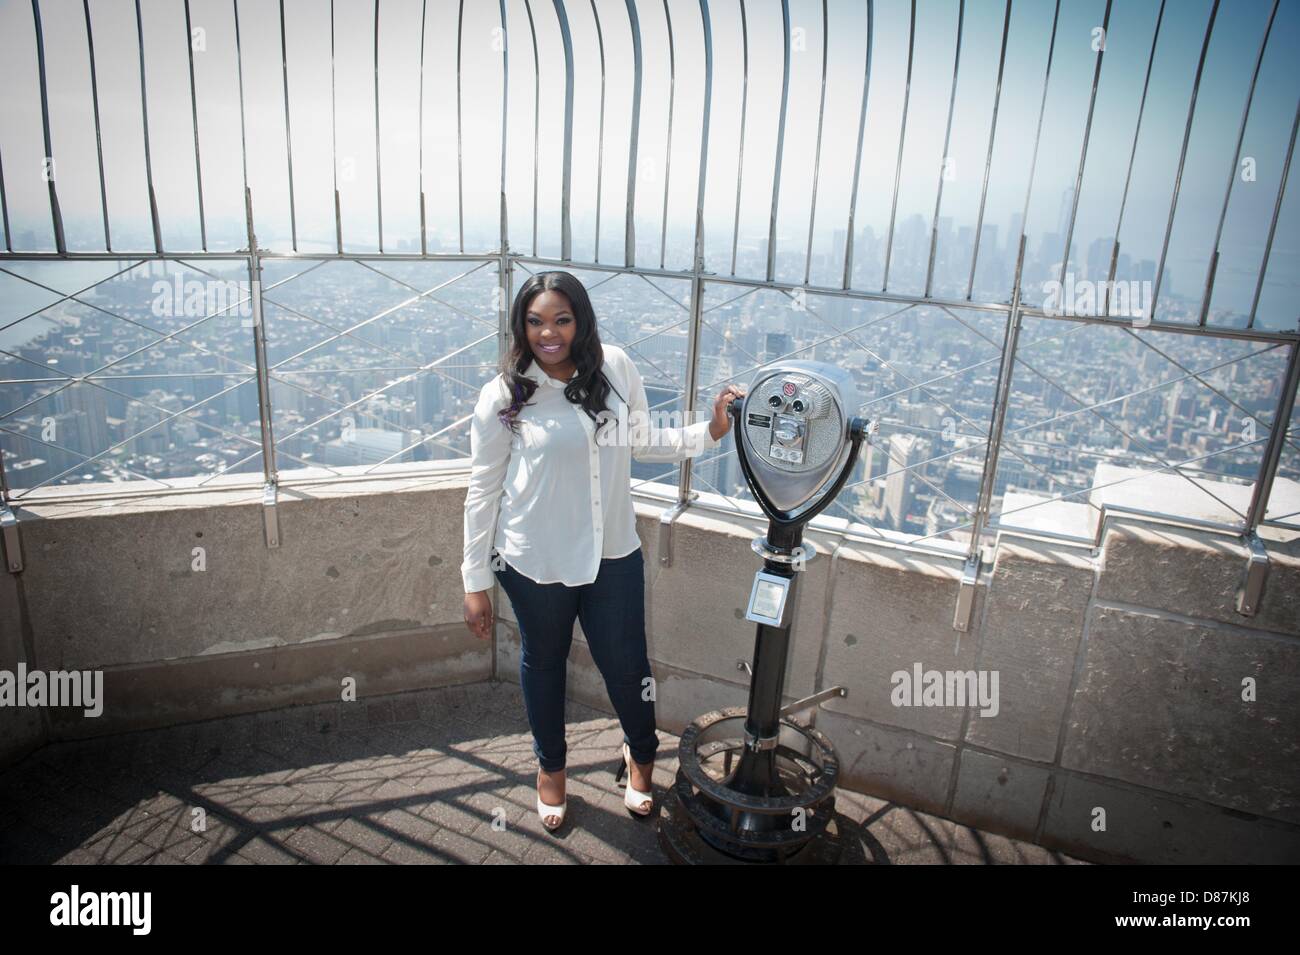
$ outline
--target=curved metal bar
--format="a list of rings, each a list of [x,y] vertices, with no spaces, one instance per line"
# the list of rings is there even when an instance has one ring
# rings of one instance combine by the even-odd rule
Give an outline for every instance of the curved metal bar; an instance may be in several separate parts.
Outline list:
[[[1025,234],[1025,225],[1028,221],[1028,213],[1036,167],[1046,102],[1050,85],[1050,74],[1053,61],[1055,44],[1059,22],[1060,0],[1056,0],[1051,36],[1045,69],[1043,89],[1025,197],[1025,201],[1021,217],[1021,239]],[[1022,268],[1018,266],[1016,282],[1018,286]],[[1020,252],[1020,259],[1023,259],[1024,253],[1023,247]],[[1018,289],[1013,291],[1013,296],[1017,296]]]
[[[508,253],[508,208],[506,198],[506,186],[509,85],[508,71],[509,55],[507,18],[505,0],[499,0],[498,4],[502,35],[502,111],[501,160],[499,182],[499,225],[500,231],[499,248],[503,255]],[[500,263],[501,277],[500,286],[505,293],[509,290],[508,274],[510,265],[504,260]],[[422,254],[428,254],[424,251],[424,195],[421,181]],[[421,95],[423,90],[423,30],[422,26],[421,59]],[[503,313],[508,312],[510,301],[507,294],[502,307]]]
[[[561,214],[561,259],[568,261],[571,257],[571,184],[574,72],[572,40],[568,19],[562,0],[552,0],[560,30],[565,61],[564,136],[562,151]]]
[[[186,32],[186,40],[193,130],[194,134],[194,145],[198,208],[201,244],[201,249],[206,252],[207,246],[205,208],[202,179],[199,128],[197,117],[197,99],[193,52],[193,39],[190,0],[184,0],[184,8]],[[82,0],[88,5],[88,0]]]
[[[2,158],[0,158],[0,214],[3,218],[3,226],[5,234],[6,248],[7,252],[13,253],[12,244],[12,235],[9,221],[7,196],[4,185],[3,166]]]
[[[852,262],[854,249],[856,206],[860,175],[870,81],[872,48],[874,44],[874,0],[868,0],[867,9],[868,28],[863,87],[856,148],[854,169],[849,203],[843,281],[843,290],[851,289]]]
[[[1108,275],[1105,302],[1102,313],[1105,317],[1110,315],[1109,301],[1110,289],[1115,278],[1118,259],[1119,241],[1132,176],[1152,70],[1165,8],[1165,0],[1161,0],[1153,33],[1153,37],[1142,91],[1124,187],[1122,192],[1111,256],[1111,263]]]
[[[931,244],[928,257],[927,272],[924,288],[924,298],[930,298],[938,234],[938,223],[943,190],[944,175],[946,171],[959,73],[960,58],[964,21],[965,0],[960,0],[954,58],[954,66],[950,94],[950,99],[941,158],[940,169],[931,234]]]
[[[711,133],[711,109],[713,62],[711,21],[706,0],[699,0],[705,59],[705,78],[701,136],[701,146],[698,170],[694,225],[693,257],[686,371],[682,401],[687,422],[694,420],[698,387],[699,343],[703,304],[703,221],[709,138]],[[690,500],[693,475],[693,463],[687,459],[679,463],[679,483],[678,503],[684,505]]]
[[[533,191],[533,209],[532,250],[535,257],[537,253],[538,215],[538,167],[540,116],[540,68],[535,24],[532,13],[530,0],[524,0],[529,25],[532,44],[534,71],[534,96]],[[463,253],[463,237],[460,249]]]
[[[160,223],[152,172],[147,99],[143,31],[140,0],[135,0],[135,9],[137,30],[141,96],[143,143],[146,177],[155,250],[159,252],[163,251]]]
[[[1234,183],[1237,177],[1241,151],[1258,79],[1271,31],[1279,5],[1279,0],[1274,0],[1260,45],[1243,110],[1223,203],[1218,221],[1210,262],[1207,270],[1205,291],[1198,324],[1204,327],[1207,321],[1221,239]]]
[[[997,75],[982,187],[974,239],[974,245],[966,295],[968,301],[973,297],[973,285],[976,272],[990,175],[992,154],[995,140],[1006,56],[1012,0],[1006,0]]]
[[[1066,271],[1071,255],[1071,248],[1087,154],[1095,108],[1099,79],[1105,52],[1105,42],[1108,35],[1109,22],[1112,6],[1112,0],[1106,0],[1102,29],[1102,46],[1097,52],[1091,89],[1090,97],[1073,194],[1069,222],[1067,227],[1059,281],[1064,289]]]
[[[705,203],[709,140],[711,133],[711,107],[713,64],[711,21],[706,0],[699,0],[705,59],[705,78],[701,138],[701,148],[698,173],[695,218],[695,259],[693,270],[697,273],[701,272],[703,267],[703,212]]]
[[[462,255],[465,251],[464,236],[464,207],[463,140],[462,117],[463,110],[462,81],[463,31],[464,19],[464,0],[460,0],[458,8],[456,53],[457,65],[456,75],[457,131],[457,173],[458,195],[459,249]]]
[[[32,9],[35,32],[39,86],[41,104],[43,136],[46,160],[50,164],[46,170],[48,195],[53,232],[57,251],[62,255],[67,251],[62,218],[56,187],[56,171],[54,163],[50,121],[42,22],[39,6],[39,0],[32,0]]]
[[[106,179],[104,166],[95,53],[89,8],[89,0],[83,0],[83,10],[86,32],[91,85],[92,105],[95,126],[96,146],[100,188],[101,208],[103,219],[106,251],[112,251],[106,193]],[[5,206],[5,222],[6,236],[8,240],[7,205]],[[0,201],[3,201],[3,180],[0,176]]]
[[[1289,144],[1278,189],[1268,235],[1254,294],[1247,329],[1253,329],[1256,315],[1264,283],[1288,178],[1295,147],[1297,131],[1300,126],[1300,105],[1298,105],[1292,128]]]
[[[748,76],[749,66],[747,20],[744,3],[740,2],[739,6],[742,34],[742,96],[740,126],[737,149],[737,185],[730,274],[735,275],[738,240],[741,194],[743,179],[743,165],[744,147],[747,113]]]
[[[603,169],[603,147],[605,116],[606,84],[606,66],[603,33],[598,12],[594,0],[589,0],[596,32],[600,69],[600,100],[597,139],[597,171],[596,194],[595,243],[593,258],[599,261],[600,257],[599,252],[601,231],[600,226],[602,199]]]
[[[242,171],[246,210],[246,214],[250,220],[247,224],[249,233],[252,233],[251,212],[251,203],[247,200],[250,194],[249,189],[247,163],[246,136],[246,127],[244,103],[242,69],[242,55],[240,39],[239,18],[239,0],[232,0],[237,68],[238,94],[240,121],[240,128]],[[249,248],[249,254],[254,253],[255,249]]]
[[[640,28],[634,0],[625,0],[633,46],[633,98],[630,131],[625,229],[625,266],[631,268],[635,262],[635,221],[634,217],[639,136],[640,104],[643,82],[643,61]]]
[[[811,257],[817,202],[820,157],[823,131],[824,109],[825,104],[828,50],[828,25],[827,0],[822,0],[822,65],[817,128],[812,185],[810,203],[810,217],[804,281],[805,286],[810,280]]]
[[[905,142],[905,138],[910,97],[911,76],[913,67],[916,12],[916,0],[911,0],[910,11],[908,51],[902,112],[900,122],[900,128],[895,177],[889,227],[885,247],[885,257],[882,287],[881,291],[887,291],[892,255],[892,244],[895,227],[898,196],[901,179],[901,166]]]
[[[421,9],[420,49],[419,62],[419,88],[417,92],[417,186],[420,229],[420,246],[422,255],[427,255],[426,205],[423,184],[423,108],[425,45],[427,10],[427,0],[422,0]],[[503,141],[502,158],[503,169],[505,152]]]
[[[337,163],[337,115],[335,65],[335,23],[334,0],[330,0],[330,44],[331,100],[331,140],[334,206],[336,221],[336,239],[337,253],[342,256],[343,250],[341,219],[341,199],[338,186]]]
[[[1187,118],[1164,239],[1155,278],[1149,312],[1149,317],[1154,319],[1158,304],[1158,299],[1180,192],[1182,178],[1202,75],[1215,21],[1219,7],[1220,0],[1214,0],[1209,17],[1206,31],[1202,45],[1189,104]]]
[[[284,0],[279,1],[279,17],[282,61],[282,77],[286,138],[286,152],[291,228],[291,241],[293,250],[297,252],[296,214],[292,154],[292,138],[290,116],[287,68],[287,43],[285,27]],[[188,15],[188,0],[187,1],[187,17]]]
[[[672,23],[667,0],[662,0],[667,31],[670,81],[665,157],[665,173],[664,198],[661,222],[661,252],[659,269],[665,268],[666,240],[666,233],[668,214],[668,203],[671,172],[671,149],[675,99],[675,50]]]
[[[380,101],[379,78],[379,0],[374,0],[373,55],[374,72],[375,128],[377,211],[377,237],[378,251],[382,254],[384,250],[384,235],[382,215],[382,164],[380,138]]]
[[[775,246],[776,242],[776,224],[786,119],[788,108],[791,57],[791,46],[789,0],[782,0],[783,26],[783,75],[781,101],[776,140],[776,153],[773,178],[772,200],[769,221],[766,270],[766,280],[771,282],[774,278]]]

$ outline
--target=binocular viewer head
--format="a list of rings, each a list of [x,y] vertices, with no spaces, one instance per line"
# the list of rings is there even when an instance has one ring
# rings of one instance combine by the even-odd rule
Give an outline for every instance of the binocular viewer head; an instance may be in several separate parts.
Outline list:
[[[868,436],[869,424],[853,415],[860,403],[859,391],[850,373],[834,365],[811,361],[784,361],[763,368],[755,374],[743,399],[736,399],[731,409],[736,425],[737,452],[756,499],[771,518],[787,520],[797,508],[805,507],[806,519],[831,501],[844,481],[833,481],[837,475],[846,476],[861,443]]]

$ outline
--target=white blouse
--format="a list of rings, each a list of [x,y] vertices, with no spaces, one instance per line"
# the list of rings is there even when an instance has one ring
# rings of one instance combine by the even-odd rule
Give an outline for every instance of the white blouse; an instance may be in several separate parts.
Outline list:
[[[719,445],[709,432],[711,417],[679,428],[656,428],[649,414],[644,383],[633,361],[621,347],[603,343],[603,371],[613,387],[607,401],[611,416],[622,415],[626,421],[621,440],[614,437],[619,420],[605,425],[598,440],[595,423],[581,407],[564,398],[565,382],[545,374],[534,359],[525,373],[540,385],[518,415],[518,436],[502,425],[496,413],[510,406],[510,386],[500,373],[482,388],[474,410],[471,428],[471,469],[464,513],[464,559],[461,567],[465,593],[488,590],[496,583],[490,561],[493,550],[522,574],[539,583],[589,584],[596,579],[601,558],[624,557],[640,547],[631,495],[631,459],[672,464]],[[630,397],[630,410],[619,396]]]

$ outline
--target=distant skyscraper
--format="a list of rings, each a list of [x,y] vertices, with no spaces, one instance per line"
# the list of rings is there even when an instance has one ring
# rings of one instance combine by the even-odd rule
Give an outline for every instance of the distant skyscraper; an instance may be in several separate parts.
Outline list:
[[[406,435],[399,431],[376,428],[354,428],[346,440],[342,437],[320,443],[318,459],[322,464],[346,466],[351,465],[374,464],[391,459],[390,463],[408,460],[410,451],[397,454],[408,443]]]
[[[1066,187],[1062,193],[1058,213],[1057,232],[1063,237],[1068,233],[1071,223],[1074,192],[1073,187]]]
[[[926,220],[920,215],[915,213],[905,219],[899,228],[899,236],[897,242],[897,250],[902,260],[901,265],[917,268],[928,258],[929,241],[930,237]]]
[[[764,348],[762,358],[763,363],[770,363],[790,353],[790,340],[787,334],[775,332],[769,332],[764,337]]]
[[[940,216],[937,221],[937,229],[938,237],[941,242],[951,236],[953,220],[951,216]]]
[[[998,251],[998,226],[990,224],[985,224],[981,230],[980,237],[981,257],[986,260],[990,257],[996,255]]]
[[[109,414],[105,390],[89,384],[82,384],[60,390],[56,399],[55,406],[58,412],[66,412],[77,422],[75,434],[77,443],[68,443],[74,434],[61,435],[53,442],[65,448],[91,456],[108,448],[111,442],[107,419]]]
[[[430,371],[418,379],[416,394],[417,414],[417,426],[431,426],[441,419],[444,410],[443,397],[443,377],[439,374]]]
[[[1096,238],[1088,247],[1086,263],[1087,278],[1098,281],[1104,281],[1109,277],[1110,260],[1114,245],[1113,237]]]
[[[968,262],[973,251],[974,235],[974,227],[969,225],[963,225],[958,228],[956,238],[956,245],[951,254],[957,260]]]
[[[1006,253],[1008,257],[1014,260],[1018,252],[1019,241],[1024,225],[1024,219],[1022,213],[1014,213],[1011,217],[1006,238]]]
[[[911,471],[903,470],[920,461],[919,439],[915,436],[907,434],[896,434],[890,437],[890,460],[887,467],[892,472],[886,480],[885,499],[885,513],[887,522],[894,530],[903,530],[915,497],[915,481]]]

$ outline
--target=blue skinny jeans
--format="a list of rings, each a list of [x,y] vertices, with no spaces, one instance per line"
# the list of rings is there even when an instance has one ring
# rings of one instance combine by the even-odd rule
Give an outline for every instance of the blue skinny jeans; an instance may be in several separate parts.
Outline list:
[[[565,714],[566,663],[570,651],[575,618],[581,623],[584,635],[618,717],[633,759],[642,764],[654,761],[659,742],[656,732],[652,676],[647,653],[644,618],[644,556],[640,548],[620,558],[603,558],[594,582],[572,588],[562,583],[538,584],[507,564],[494,574],[509,598],[522,636],[520,678],[535,751],[542,769],[553,773],[566,767]]]

